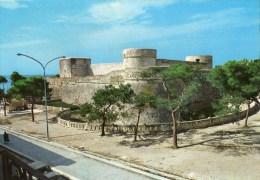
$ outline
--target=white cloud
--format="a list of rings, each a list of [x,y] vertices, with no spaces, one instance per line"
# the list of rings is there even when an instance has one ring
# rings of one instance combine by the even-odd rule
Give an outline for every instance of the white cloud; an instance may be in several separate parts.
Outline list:
[[[29,46],[33,46],[46,43],[49,41],[46,40],[34,40],[30,41],[26,41],[18,42],[4,43],[0,44],[0,48],[6,49],[7,48],[15,48]]]
[[[126,23],[130,22],[136,18],[146,14],[148,9],[151,8],[156,8],[163,7],[167,5],[172,4],[176,2],[176,0],[160,0],[162,1],[154,0],[145,0],[141,1],[135,0],[129,1],[123,0],[120,0],[116,1],[97,4],[93,5],[88,11],[93,22],[98,24],[109,23]]]
[[[61,16],[57,18],[56,22],[67,23],[76,23],[80,24],[83,23],[106,24],[134,24],[137,20],[140,24],[149,22],[148,18],[149,16],[149,9],[154,8],[162,8],[166,6],[178,3],[185,2],[197,3],[211,1],[209,0],[115,0],[109,1],[94,4],[89,8],[81,13],[76,15],[66,16]]]
[[[185,23],[172,25],[165,27],[160,27],[148,26],[144,24],[121,24],[115,25],[110,28],[98,31],[88,32],[86,36],[83,39],[84,44],[94,45],[95,44],[105,43],[106,45],[118,43],[123,43],[140,42],[150,40],[155,40],[164,38],[177,37],[182,37],[186,35],[205,32],[205,31],[212,32],[215,30],[225,27],[235,28],[252,25],[253,21],[243,16],[243,15],[246,10],[241,8],[231,8],[229,9],[207,13],[194,15],[189,21]]]
[[[24,1],[30,1],[28,0],[0,0],[0,7],[8,9],[12,9],[23,8],[28,7],[20,2]]]
[[[62,16],[58,18],[57,22],[84,23],[107,24],[105,23],[120,24],[131,23],[135,22],[135,19],[139,18],[143,19],[144,23],[148,21],[144,18],[147,17],[147,12],[149,8],[160,8],[165,6],[168,5],[176,3],[176,2],[180,0],[141,0],[143,1],[135,0],[117,0],[110,2],[112,1],[102,3],[98,3],[91,6],[87,11],[75,16]]]

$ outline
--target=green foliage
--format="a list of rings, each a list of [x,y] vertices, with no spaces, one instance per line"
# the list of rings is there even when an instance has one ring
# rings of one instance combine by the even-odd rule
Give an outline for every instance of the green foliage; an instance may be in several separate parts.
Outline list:
[[[31,96],[33,99],[39,97],[43,97],[44,95],[44,80],[43,78],[39,76],[34,76],[36,77],[30,77],[22,79],[15,81],[15,82],[12,87],[8,90],[8,93],[14,97],[21,97],[26,98],[27,96]],[[51,91],[52,90],[48,88],[48,83],[46,83],[47,88],[47,92],[50,93]]]
[[[121,104],[127,103],[131,103],[134,95],[134,93],[129,84],[126,85],[120,84],[118,88],[115,88],[117,87],[110,85],[104,87],[106,88],[97,90],[97,91],[92,98],[93,102],[94,103],[86,103],[80,106],[80,112],[81,116],[85,117],[87,114],[89,120],[92,121],[98,120],[103,122],[106,121],[112,121],[116,120],[119,114],[119,110],[123,109],[125,107]]]
[[[142,92],[138,94],[137,94],[134,99],[135,108],[140,109],[146,108],[149,107],[156,107],[156,99],[155,97],[150,95],[143,92]]]
[[[245,100],[244,98],[237,96],[232,96],[228,94],[223,94],[222,98],[221,98],[213,103],[214,115],[217,116],[223,116],[229,113],[238,113],[240,111],[239,108],[239,107]]]
[[[246,59],[239,61],[230,61],[226,63],[222,66],[218,66],[210,72],[209,79],[214,86],[219,89],[222,96],[222,98],[215,104],[215,108],[222,114],[226,112],[227,113],[233,111],[239,107],[237,103],[250,102],[254,101],[257,102],[257,97],[260,91],[260,59],[251,61]]]
[[[86,103],[80,106],[80,111],[79,112],[82,117],[86,117],[86,115],[90,113],[94,110],[94,106],[93,105],[89,103]]]
[[[141,74],[141,77],[151,83],[155,83],[155,80],[159,80],[163,83],[165,94],[161,94],[157,101],[159,107],[164,107],[170,110],[174,109],[178,107],[181,109],[185,109],[190,102],[190,98],[196,94],[201,87],[201,83],[205,78],[205,74],[199,72],[200,66],[196,66],[187,64],[177,64],[171,66],[168,68],[150,68],[149,70],[145,71]]]
[[[185,121],[189,121],[203,119],[210,117],[213,117],[215,112],[215,108],[214,110],[212,106],[206,108],[204,108],[197,111],[187,111],[189,110],[182,112],[181,118],[185,119]]]
[[[5,83],[7,83],[8,82],[6,78],[4,76],[0,76],[0,84]]]
[[[173,148],[178,148],[177,141],[177,122],[180,117],[178,113],[185,110],[190,105],[191,101],[191,97],[195,96],[199,90],[203,81],[205,81],[205,75],[198,70],[202,67],[193,65],[185,64],[176,64],[166,68],[151,68],[141,74],[141,77],[151,83],[158,82],[162,83],[164,91],[157,99],[157,107],[167,108],[171,112],[173,123]]]
[[[25,77],[24,77],[17,72],[15,70],[11,75],[10,80],[11,78],[11,84],[14,85],[16,81],[25,79]]]
[[[3,84],[8,82],[6,78],[4,76],[0,76],[0,84]],[[1,89],[0,87],[0,96],[1,100],[3,97],[4,99],[6,95],[5,94],[4,89]]]
[[[152,107],[156,107],[156,99],[153,95],[152,97],[151,95],[144,92],[142,92],[138,94],[134,97],[134,108],[137,109],[138,109],[138,114],[136,123],[135,127],[134,136],[134,141],[137,141],[138,128],[140,120],[140,116],[142,112],[144,112],[147,108]]]
[[[4,90],[2,89],[0,89],[0,98],[1,100],[4,96]]]

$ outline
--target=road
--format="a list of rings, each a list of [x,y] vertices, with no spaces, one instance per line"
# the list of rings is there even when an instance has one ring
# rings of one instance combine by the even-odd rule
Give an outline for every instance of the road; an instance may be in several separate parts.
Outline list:
[[[122,164],[117,162],[113,162],[106,160],[74,150],[62,145],[47,141],[41,140],[6,130],[9,134],[10,142],[7,146],[18,152],[30,157],[36,160],[45,162],[49,164],[53,169],[73,179],[78,180],[93,180],[97,179],[102,180],[102,179],[115,180],[128,180],[132,179],[137,180],[164,179],[165,178],[144,172],[136,169],[130,168]],[[0,128],[0,143],[4,144],[3,143],[3,137],[4,129]]]

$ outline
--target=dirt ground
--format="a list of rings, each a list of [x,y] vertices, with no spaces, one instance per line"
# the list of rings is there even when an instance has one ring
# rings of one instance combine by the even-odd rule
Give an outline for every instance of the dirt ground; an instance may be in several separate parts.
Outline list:
[[[243,128],[244,120],[234,123],[202,129],[192,130],[178,135],[178,143],[180,148],[176,150],[172,149],[172,138],[170,134],[150,135],[140,135],[138,142],[133,142],[133,135],[111,134],[101,137],[100,132],[94,131],[86,131],[63,127],[54,122],[49,122],[49,129],[51,141],[57,142],[72,147],[77,148],[82,151],[92,152],[103,156],[123,160],[121,161],[129,162],[172,174],[189,179],[232,179],[230,180],[260,179],[260,111],[249,118],[248,128]],[[27,134],[36,137],[45,139],[46,135],[46,128],[45,115],[42,111],[35,114],[35,122],[32,122],[30,114],[4,118],[0,113],[0,121],[13,130]],[[49,118],[54,117],[57,113],[49,112]]]

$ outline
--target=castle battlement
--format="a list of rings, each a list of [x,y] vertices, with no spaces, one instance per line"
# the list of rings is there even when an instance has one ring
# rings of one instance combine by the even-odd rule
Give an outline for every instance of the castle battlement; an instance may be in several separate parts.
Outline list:
[[[75,77],[81,77],[101,75],[105,75],[111,72],[116,71],[120,71],[122,70],[127,71],[130,69],[139,69],[157,66],[160,67],[169,66],[173,64],[186,63],[200,63],[204,64],[206,68],[211,69],[212,67],[212,56],[208,55],[203,55],[187,56],[185,60],[177,60],[161,59],[157,59],[157,49],[135,48],[131,48],[127,49],[124,49],[122,53],[123,55],[123,62],[119,63],[111,63],[95,64],[91,64],[91,58],[76,57],[72,57],[66,58],[60,60],[60,77],[66,77],[70,78]]]

